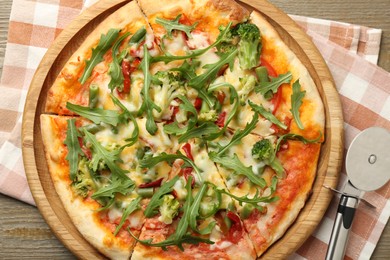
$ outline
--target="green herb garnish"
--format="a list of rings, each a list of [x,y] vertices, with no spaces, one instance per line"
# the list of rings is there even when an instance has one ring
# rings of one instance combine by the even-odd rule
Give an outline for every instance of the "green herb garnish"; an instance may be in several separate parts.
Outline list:
[[[292,88],[293,92],[291,96],[291,112],[297,125],[300,129],[304,129],[304,127],[300,119],[300,114],[299,109],[302,104],[302,100],[304,97],[306,93],[306,91],[302,91],[300,90],[301,86],[298,80],[294,82]]]
[[[267,110],[261,105],[257,105],[252,102],[249,99],[248,103],[251,107],[253,111],[258,113],[266,119],[270,121],[272,123],[285,130],[287,129],[287,126],[278,120],[271,112]]]
[[[251,182],[260,187],[263,188],[267,185],[265,181],[262,177],[255,175],[255,174],[252,169],[252,166],[245,166],[239,159],[235,153],[233,157],[231,157],[217,154],[216,152],[209,152],[209,158],[213,161],[219,164],[223,167],[233,170],[237,175],[243,175],[247,177]]]
[[[110,170],[113,175],[117,175],[123,179],[129,179],[126,174],[128,172],[124,170],[117,165],[116,162],[121,162],[120,156],[119,156],[122,151],[121,149],[115,149],[112,151],[108,151],[99,143],[94,135],[90,133],[85,129],[83,129],[85,139],[90,143],[93,153],[91,163],[93,171],[97,171],[100,160],[103,160]]]
[[[153,110],[156,110],[157,112],[161,112],[161,108],[154,103],[150,97],[149,92],[151,81],[151,75],[149,70],[150,66],[151,56],[145,44],[144,47],[144,57],[140,65],[143,71],[144,75],[144,85],[141,91],[141,93],[143,100],[141,107],[138,112],[138,115],[142,115],[146,111],[146,129],[152,136],[157,132],[158,128],[153,116]]]
[[[97,47],[92,49],[92,55],[90,59],[85,61],[86,65],[86,66],[82,75],[79,81],[83,85],[90,76],[92,72],[94,67],[103,60],[103,57],[105,53],[109,50],[115,40],[118,36],[120,31],[119,29],[110,29],[105,36],[102,34],[99,42],[97,46]]]
[[[69,110],[85,118],[90,120],[96,124],[99,124],[103,122],[110,125],[115,126],[117,126],[119,122],[119,114],[117,111],[111,110],[107,110],[100,108],[93,108],[85,107],[77,105],[67,102],[66,107]]]
[[[291,72],[288,72],[284,74],[281,74],[277,77],[270,77],[271,81],[269,82],[260,82],[260,85],[255,88],[255,92],[258,93],[260,92],[263,96],[269,91],[271,91],[275,94],[280,86],[285,83],[290,83],[292,76]]]
[[[78,173],[79,155],[83,155],[83,153],[81,149],[78,137],[80,137],[80,135],[75,125],[75,119],[73,118],[67,120],[67,131],[66,138],[64,142],[68,149],[68,153],[66,157],[66,160],[68,160],[70,168],[70,179],[73,181]]]
[[[121,63],[126,53],[127,55],[127,51],[118,56],[118,51],[119,47],[124,39],[128,37],[131,34],[128,32],[123,35],[117,40],[113,46],[112,51],[112,62],[110,63],[108,73],[111,77],[108,87],[111,91],[112,92],[115,88],[120,86],[123,84],[124,78],[121,67]]]
[[[236,144],[241,141],[242,137],[243,138],[251,132],[256,126],[258,121],[258,116],[256,112],[253,117],[251,122],[247,124],[245,128],[242,130],[240,129],[235,132],[232,138],[228,144],[220,148],[217,154],[219,156],[223,154],[232,146]]]
[[[137,199],[132,200],[126,208],[123,213],[120,221],[114,232],[114,236],[116,236],[122,227],[126,220],[129,216],[131,214],[135,211],[140,209],[141,208],[139,204],[142,198],[140,197],[135,198]]]
[[[163,26],[167,32],[168,37],[171,38],[172,38],[172,32],[173,30],[177,30],[185,32],[188,38],[192,38],[191,31],[196,28],[197,23],[196,23],[191,26],[186,25],[179,23],[180,17],[181,19],[182,14],[180,14],[173,20],[168,20],[158,17],[157,17],[155,21],[159,24]]]

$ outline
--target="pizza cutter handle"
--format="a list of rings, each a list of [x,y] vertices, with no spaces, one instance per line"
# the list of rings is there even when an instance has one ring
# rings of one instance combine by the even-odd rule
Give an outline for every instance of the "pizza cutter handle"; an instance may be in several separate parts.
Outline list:
[[[345,251],[349,234],[349,229],[351,228],[352,222],[358,202],[358,198],[349,196],[341,195],[336,217],[332,231],[327,253],[326,260],[340,260],[344,259]]]

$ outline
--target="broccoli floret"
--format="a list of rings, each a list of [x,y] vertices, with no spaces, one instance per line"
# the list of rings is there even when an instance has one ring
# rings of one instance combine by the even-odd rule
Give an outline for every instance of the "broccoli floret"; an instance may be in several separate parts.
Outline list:
[[[275,151],[273,146],[271,142],[267,139],[263,139],[255,143],[252,149],[252,157],[259,160],[264,162],[265,164],[269,166],[276,172],[278,176],[283,176],[284,172],[284,169],[282,165],[278,159],[275,155]]]
[[[256,142],[252,149],[252,156],[254,159],[258,159],[264,161],[264,160],[268,160],[272,157],[274,153],[273,148],[271,142],[267,139],[263,139],[260,141]]]
[[[90,170],[88,166],[88,162],[86,158],[82,158],[79,163],[78,167],[78,171],[72,184],[72,187],[77,194],[83,197],[87,196],[89,191],[91,190],[95,190],[96,189],[96,185],[91,175]]]
[[[257,80],[256,82],[256,77],[252,75],[248,75],[250,76],[245,77],[242,79],[241,80],[241,88],[238,92],[240,99],[241,106],[242,104],[243,106],[246,102],[248,95],[254,90]]]
[[[239,37],[237,33],[237,26],[235,27],[231,27],[230,29],[221,40],[219,44],[216,46],[219,53],[221,54],[230,52],[238,47],[237,46],[237,45],[239,41]],[[222,27],[221,25],[220,29],[219,27],[220,33],[226,29],[226,27]]]
[[[161,215],[159,218],[160,221],[166,224],[171,224],[174,217],[175,218],[178,214],[179,206],[179,202],[172,196],[174,195],[164,195],[163,197],[163,201],[159,208],[160,213]]]
[[[238,44],[239,48],[238,56],[240,63],[241,68],[246,69],[250,69],[254,67],[258,66],[260,54],[261,44],[260,31],[256,25],[247,23],[243,23],[238,25],[237,26],[237,33],[240,38],[240,40]]]
[[[212,122],[216,121],[218,117],[218,112],[217,114],[216,110],[210,110],[199,114],[198,119],[198,120],[203,122],[207,121]]]
[[[222,39],[218,38],[221,42],[216,46],[219,53],[226,53],[232,51],[238,47],[238,56],[240,63],[240,67],[243,69],[251,69],[254,67],[258,66],[260,54],[261,46],[261,36],[260,31],[256,25],[248,23],[242,23],[235,26],[231,27],[229,31],[226,33]],[[221,33],[225,28],[221,27],[220,29]]]
[[[172,101],[180,95],[185,95],[186,91],[184,85],[184,81],[180,73],[171,71],[159,71],[154,75],[152,80],[153,86],[151,90],[151,94],[153,98],[154,103],[162,109],[161,113],[156,112],[158,111],[153,111],[156,118],[164,117],[164,112],[167,113],[169,112],[169,106]]]

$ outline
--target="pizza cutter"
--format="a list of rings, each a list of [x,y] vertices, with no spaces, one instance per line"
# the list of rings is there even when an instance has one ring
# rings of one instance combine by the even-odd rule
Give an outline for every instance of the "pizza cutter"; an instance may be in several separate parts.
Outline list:
[[[334,190],[341,194],[336,217],[330,239],[326,259],[331,260],[343,259],[345,253],[348,237],[350,227],[351,228],[356,208],[360,199],[360,195],[362,191],[373,191],[378,189],[386,184],[390,178],[390,133],[385,129],[378,127],[371,127],[361,132],[352,142],[348,150],[346,158],[346,169],[348,180],[344,187],[343,192]]]

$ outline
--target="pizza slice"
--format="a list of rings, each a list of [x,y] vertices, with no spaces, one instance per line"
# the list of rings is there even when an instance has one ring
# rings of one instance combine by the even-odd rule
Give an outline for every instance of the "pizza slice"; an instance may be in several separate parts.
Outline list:
[[[137,111],[140,107],[142,102],[140,95],[143,86],[144,78],[142,71],[139,65],[143,56],[144,45],[154,55],[160,52],[154,41],[154,36],[140,9],[135,1],[131,1],[108,17],[93,30],[65,64],[48,93],[44,112],[65,115],[75,115],[73,111],[67,106],[67,102],[78,105],[110,109],[114,107],[110,94],[114,95],[122,100],[130,111]]]
[[[297,140],[293,138],[297,136],[287,135],[278,137],[273,135],[265,137],[252,134],[248,130],[256,128],[256,116],[244,130],[235,132],[231,137],[227,135],[208,143],[210,159],[216,163],[219,172],[225,181],[229,193],[235,201],[238,211],[251,240],[255,247],[258,257],[262,255],[267,248],[283,235],[289,226],[294,222],[310,193],[311,188],[314,181],[317,167],[317,162],[320,150],[320,142],[309,143],[303,139]]]
[[[95,170],[105,175],[110,179],[106,169],[108,166],[104,159],[92,162],[88,158],[92,155],[91,150],[82,144],[78,129],[85,128],[91,123],[84,119],[46,115],[41,115],[41,128],[46,157],[50,174],[56,190],[69,216],[80,233],[95,247],[101,252],[112,258],[123,259],[128,259],[134,244],[134,239],[119,229],[115,236],[116,223],[116,210],[100,210],[105,203],[109,203],[112,195],[118,192],[127,195],[119,207],[129,208],[129,214],[133,220],[126,224],[137,236],[142,228],[143,218],[142,214],[134,211],[138,207],[132,193],[133,182],[124,176],[124,171],[114,163],[109,167],[118,172],[111,184],[117,185],[116,189],[109,189],[110,183],[106,184],[108,188],[100,188],[104,181],[96,181]],[[94,189],[102,191],[97,196],[90,193]],[[106,156],[117,156],[111,152],[104,150]]]
[[[308,139],[323,140],[324,124],[325,123],[323,105],[315,84],[307,70],[296,56],[282,40],[275,29],[268,23],[266,19],[254,10],[250,17],[249,24],[257,25],[258,31],[252,30],[253,35],[258,35],[257,48],[261,50],[258,55],[251,70],[246,69],[244,58],[236,57],[232,69],[226,69],[223,75],[216,82],[226,82],[235,88],[240,102],[240,106],[235,116],[229,123],[229,127],[236,129],[244,128],[246,124],[250,122],[255,112],[262,116],[253,132],[262,136],[267,136],[273,134],[281,134],[292,133],[303,136]],[[231,110],[233,106],[227,97],[224,102],[222,111]],[[229,97],[230,93],[225,90],[225,96]],[[238,48],[242,47],[238,44]]]
[[[304,206],[306,201],[310,195],[312,185],[316,175],[317,164],[320,151],[320,143],[304,144],[302,141],[290,140],[284,145],[288,146],[278,153],[278,158],[285,171],[285,177],[278,180],[274,195],[278,200],[274,203],[269,204],[265,213],[255,209],[247,218],[243,220],[245,226],[249,233],[249,236],[253,242],[259,257],[262,254],[275,242],[280,239],[297,217],[300,211]]]

